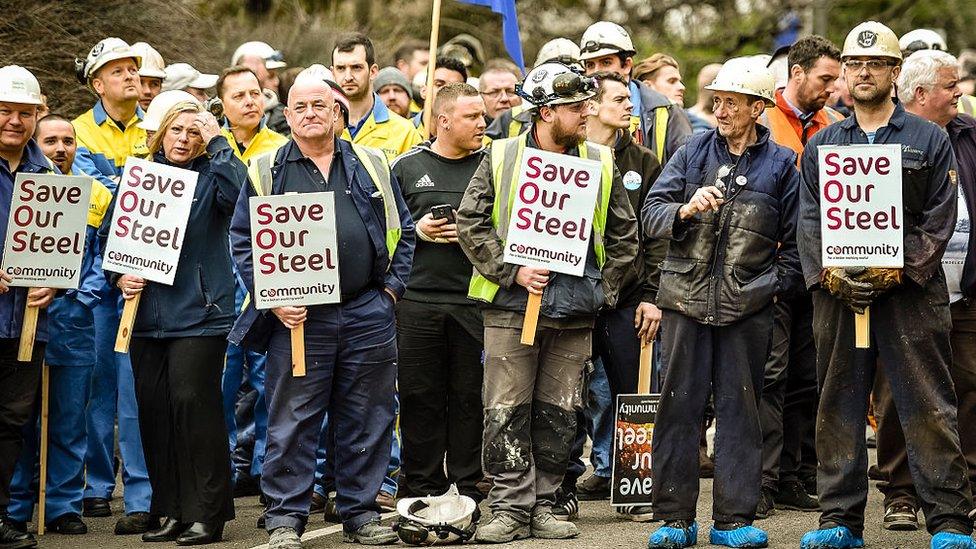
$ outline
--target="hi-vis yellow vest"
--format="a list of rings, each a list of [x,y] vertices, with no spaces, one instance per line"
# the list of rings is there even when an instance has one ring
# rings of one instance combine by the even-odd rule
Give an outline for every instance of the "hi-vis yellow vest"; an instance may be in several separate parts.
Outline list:
[[[381,194],[384,206],[386,230],[385,239],[389,260],[392,264],[393,256],[401,237],[402,231],[398,209],[391,184],[390,171],[386,158],[382,151],[353,144],[352,148],[369,175],[374,185]],[[277,148],[253,158],[248,167],[248,175],[254,189],[258,196],[265,196],[271,194],[272,186],[272,178],[271,167],[279,149]]]
[[[518,177],[523,153],[527,146],[527,132],[517,137],[493,141],[489,150],[493,181],[495,188],[494,201],[491,219],[497,234],[503,243],[505,242],[516,191],[518,187]],[[608,147],[584,141],[578,147],[579,158],[599,158],[601,165],[601,184],[598,190],[593,219],[593,238],[592,243],[598,265],[601,269],[605,262],[604,234],[606,226],[613,177],[614,163],[612,150]],[[499,286],[485,278],[475,270],[469,284],[468,298],[491,303],[496,296]]]

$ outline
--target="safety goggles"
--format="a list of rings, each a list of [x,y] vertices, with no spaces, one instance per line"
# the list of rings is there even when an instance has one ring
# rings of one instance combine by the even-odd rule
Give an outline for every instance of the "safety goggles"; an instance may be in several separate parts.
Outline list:
[[[861,71],[863,68],[867,68],[871,73],[877,73],[888,67],[894,66],[897,64],[890,61],[874,59],[866,60],[856,60],[850,59],[843,62],[844,69],[856,73]]]

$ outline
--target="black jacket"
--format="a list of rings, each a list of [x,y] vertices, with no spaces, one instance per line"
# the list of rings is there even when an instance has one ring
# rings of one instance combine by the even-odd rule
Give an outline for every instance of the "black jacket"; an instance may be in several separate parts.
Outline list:
[[[714,185],[720,166],[733,164],[726,141],[715,129],[696,135],[669,161],[646,199],[642,215],[647,238],[670,238],[669,250],[663,264],[656,306],[673,310],[706,324],[727,325],[755,313],[771,303],[774,296],[789,296],[801,282],[795,234],[797,211],[798,174],[795,165],[796,153],[769,140],[769,130],[757,124],[758,140],[739,157],[731,174],[726,177],[726,201],[718,212],[709,212],[683,221],[677,212],[700,187]]]
[[[206,153],[196,158],[184,168],[199,173],[173,286],[149,282],[143,291],[133,329],[133,336],[155,338],[205,336],[224,336],[229,333],[235,316],[234,300],[235,285],[228,239],[230,221],[240,191],[247,178],[246,169],[223,136],[218,135],[208,144]],[[108,237],[115,204],[114,198],[99,232],[103,249]],[[105,271],[106,277],[114,287],[121,274]],[[172,165],[160,151],[153,158],[153,162]]]
[[[970,221],[976,219],[976,119],[966,114],[958,114],[946,127],[958,166],[958,180],[965,198]],[[976,232],[969,231],[969,244],[963,270],[963,275],[960,287],[966,300],[972,300],[976,295]]]

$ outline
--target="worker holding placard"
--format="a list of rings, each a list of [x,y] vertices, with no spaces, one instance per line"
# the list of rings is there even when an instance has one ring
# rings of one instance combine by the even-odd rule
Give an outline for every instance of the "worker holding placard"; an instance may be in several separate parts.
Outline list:
[[[483,465],[493,485],[488,497],[492,518],[481,523],[474,538],[481,543],[502,543],[530,536],[562,540],[579,534],[575,524],[556,520],[552,512],[555,495],[565,472],[575,431],[574,407],[584,365],[592,351],[592,330],[597,310],[616,303],[622,280],[632,267],[638,250],[634,213],[608,147],[585,142],[588,101],[594,94],[593,81],[561,63],[546,63],[531,70],[519,94],[537,107],[531,129],[519,137],[496,141],[471,180],[458,211],[458,241],[477,271],[470,281],[468,297],[483,302],[485,332]],[[528,303],[537,303],[538,334],[535,325],[524,326]]]
[[[5,510],[10,502],[10,483],[23,443],[22,429],[31,417],[41,380],[41,364],[47,339],[46,315],[43,310],[54,300],[55,290],[51,288],[10,287],[14,277],[4,271],[0,276],[0,360],[0,383],[8,397],[0,400],[0,509]],[[36,123],[36,111],[42,103],[39,82],[29,71],[15,64],[0,68],[0,188],[0,218],[5,240],[16,178],[20,174],[37,174],[54,173],[55,169],[32,138]],[[18,362],[18,353],[25,314],[28,306],[39,308],[32,354],[28,365]],[[0,517],[0,544],[26,543],[34,537],[2,513]]]
[[[818,488],[821,511],[820,528],[804,535],[800,546],[805,549],[861,547],[868,484],[864,424],[877,361],[881,361],[889,380],[895,407],[904,429],[911,471],[935,547],[963,547],[943,544],[972,532],[972,520],[966,516],[973,506],[957,428],[955,397],[949,371],[951,358],[948,291],[940,260],[955,227],[957,192],[956,167],[948,137],[938,126],[905,111],[902,105],[891,100],[892,85],[900,73],[901,55],[896,35],[885,25],[871,21],[856,26],[847,36],[842,53],[843,72],[854,101],[854,115],[817,133],[804,148],[798,238],[806,286],[814,291],[814,329],[821,393],[817,424]],[[871,309],[867,349],[855,349],[855,315]]]
[[[717,425],[712,544],[733,547],[767,547],[767,533],[752,525],[760,495],[762,442],[758,405],[771,337],[774,299],[788,296],[801,283],[795,237],[798,179],[794,152],[773,142],[767,129],[756,122],[767,106],[774,104],[774,77],[764,64],[744,57],[727,61],[707,89],[713,91],[717,129],[694,136],[666,166],[646,199],[642,213],[647,238],[670,238],[668,254],[662,265],[656,305],[664,311],[663,360],[668,364],[655,424],[652,453],[654,516],[665,523],[650,536],[648,548],[688,547],[696,543],[698,527],[695,517],[699,483],[698,452],[703,417],[710,394],[714,399]]]
[[[160,528],[143,533],[144,542],[176,541],[181,545],[220,542],[224,523],[234,517],[228,445],[220,385],[228,334],[234,321],[234,285],[228,239],[229,224],[239,192],[246,179],[246,170],[219,129],[216,119],[195,100],[171,106],[149,143],[152,161],[128,158],[112,207],[110,221],[99,230],[104,243],[103,268],[110,283],[121,290],[125,305],[119,340],[131,335],[130,351],[143,445],[151,484],[153,512],[167,518]],[[133,325],[127,326],[126,319],[136,307]]]
[[[285,114],[292,131],[292,139],[279,149],[252,159],[249,169],[250,182],[239,198],[231,229],[232,250],[240,273],[255,301],[245,307],[229,339],[249,349],[268,350],[266,392],[269,409],[267,444],[261,489],[269,501],[264,520],[272,548],[296,547],[307,522],[316,464],[315,455],[325,412],[334,431],[336,490],[336,504],[347,541],[368,544],[393,543],[398,537],[390,527],[380,524],[376,500],[389,463],[394,419],[397,351],[394,306],[405,290],[413,253],[413,222],[382,152],[339,140],[334,129],[341,111],[328,82],[313,72],[303,72],[290,90]],[[335,215],[327,215],[328,205],[292,204],[252,212],[252,198],[292,193],[326,193],[332,196]],[[314,215],[320,226],[334,227],[335,243],[310,252],[303,243],[313,236],[290,228]],[[303,329],[305,375],[293,375],[294,353],[292,329]],[[322,297],[324,293],[332,297],[309,306],[290,304],[295,296]],[[287,277],[295,277],[288,287],[260,285]]]

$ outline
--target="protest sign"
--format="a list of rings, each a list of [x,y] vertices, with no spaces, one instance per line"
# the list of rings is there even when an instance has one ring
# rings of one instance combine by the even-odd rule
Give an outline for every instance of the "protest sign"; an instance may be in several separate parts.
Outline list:
[[[611,482],[611,505],[650,505],[652,501],[651,495],[652,481],[651,461],[652,441],[655,419],[660,399],[660,394],[623,394],[617,396]]]
[[[267,309],[285,306],[306,306],[341,302],[334,193],[329,192],[295,194],[251,197],[249,201],[253,258],[255,308]],[[303,325],[292,329],[293,375],[304,376],[304,348]]]
[[[138,276],[147,280],[167,285],[173,285],[199,174],[191,171],[129,156],[126,162],[118,188],[107,242],[103,257],[103,268],[107,271]],[[116,352],[127,352],[129,337],[141,294],[136,294],[136,298],[126,300],[116,345]]]
[[[519,168],[514,200],[506,235],[503,262],[544,269],[582,277],[592,231],[592,219],[601,182],[601,162],[530,148],[526,148]],[[541,299],[540,295],[530,293],[522,333],[522,344],[533,344]]]
[[[86,237],[87,222],[92,180],[88,177],[77,177],[48,174],[18,173],[15,179],[7,225],[2,265],[0,269],[12,278],[8,286],[72,289],[78,287]],[[31,361],[38,311],[36,307],[28,306],[25,310],[18,355],[19,361]]]
[[[822,267],[869,268],[902,268],[904,264],[904,213],[902,207],[902,181],[901,146],[896,144],[827,146],[818,146],[819,167],[822,252]],[[869,348],[869,310],[855,316],[855,344],[857,348]]]

